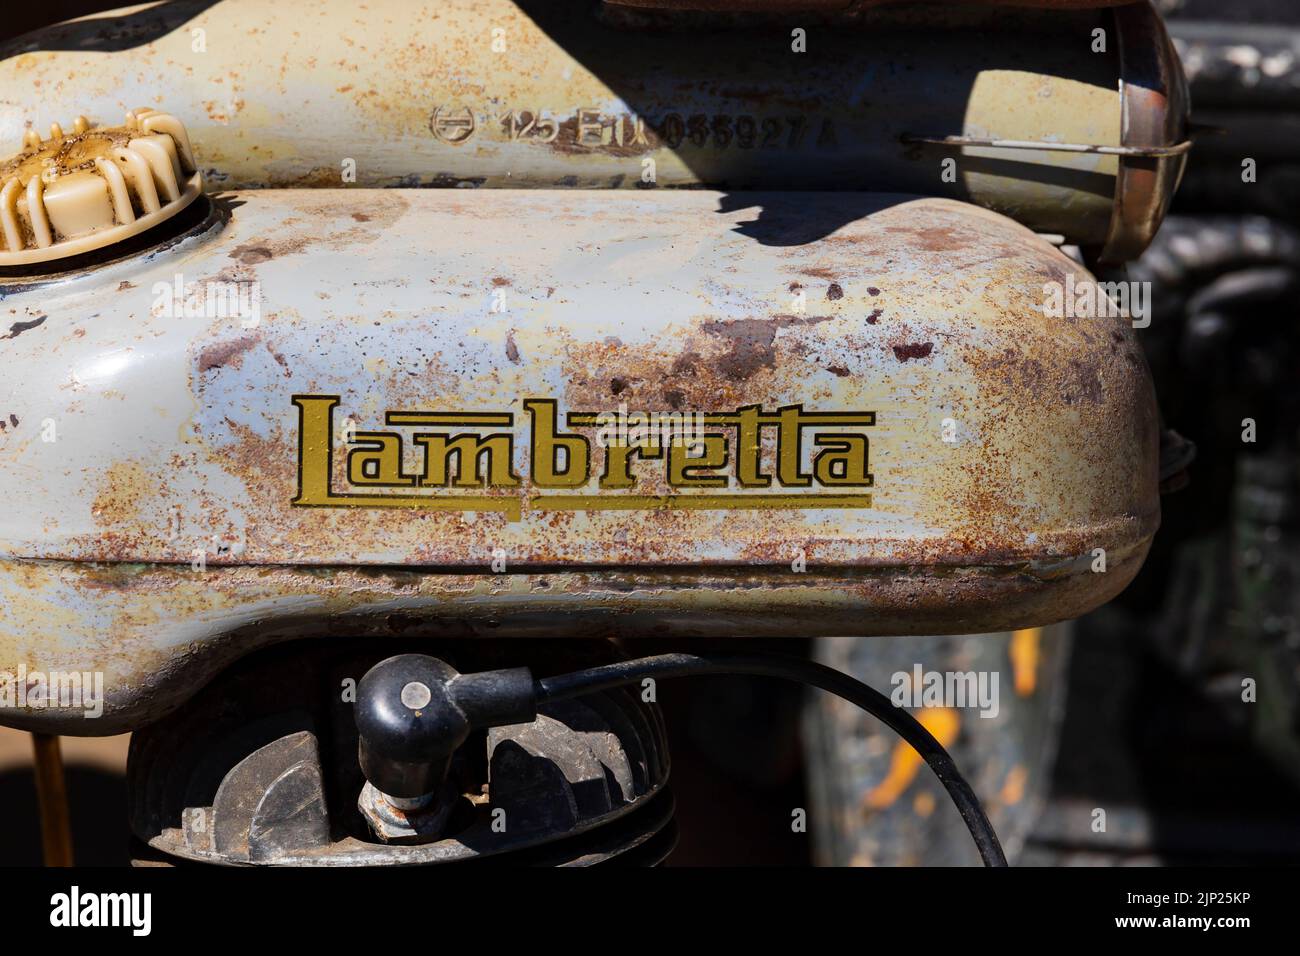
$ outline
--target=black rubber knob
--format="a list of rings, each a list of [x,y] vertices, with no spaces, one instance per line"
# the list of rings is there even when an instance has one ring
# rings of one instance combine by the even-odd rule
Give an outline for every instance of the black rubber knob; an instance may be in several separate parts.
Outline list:
[[[529,722],[537,717],[532,673],[526,668],[505,669],[462,675],[440,659],[425,655],[405,654],[383,660],[367,671],[358,684],[355,717],[359,735],[358,754],[363,774],[376,789],[393,798],[412,799],[435,792],[446,776],[451,758],[473,729]]]
[[[472,725],[449,691],[458,672],[442,661],[429,656],[410,654],[385,659],[369,670],[358,685],[355,715],[359,736],[359,757],[363,774],[381,792],[397,798],[416,798],[436,790],[446,775],[451,755],[464,742]]]

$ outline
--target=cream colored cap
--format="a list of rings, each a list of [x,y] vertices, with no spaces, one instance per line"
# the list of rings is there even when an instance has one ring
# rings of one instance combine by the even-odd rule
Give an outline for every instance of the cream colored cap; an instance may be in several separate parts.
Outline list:
[[[47,140],[30,128],[24,136],[23,151],[0,164],[0,266],[40,263],[91,251],[134,236],[177,214],[201,194],[202,185],[185,128],[173,115],[142,107],[127,114],[124,126],[91,129],[85,117],[77,117],[70,134],[55,123]]]

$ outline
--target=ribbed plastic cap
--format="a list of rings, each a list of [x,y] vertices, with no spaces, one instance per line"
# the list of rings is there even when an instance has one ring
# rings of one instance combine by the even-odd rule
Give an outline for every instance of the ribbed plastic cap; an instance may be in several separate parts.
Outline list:
[[[179,213],[202,193],[202,185],[185,128],[175,116],[144,107],[127,113],[125,126],[91,128],[85,117],[77,117],[69,134],[55,123],[44,141],[35,130],[27,130],[21,152],[0,164],[0,266],[40,263],[88,252],[132,237]]]

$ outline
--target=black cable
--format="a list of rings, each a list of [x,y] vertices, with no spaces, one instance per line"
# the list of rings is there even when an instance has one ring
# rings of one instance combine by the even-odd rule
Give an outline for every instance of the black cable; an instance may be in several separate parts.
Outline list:
[[[883,694],[845,674],[815,662],[772,654],[694,654],[674,653],[629,660],[536,680],[534,686],[537,704],[584,695],[650,678],[666,678],[710,674],[738,674],[776,677],[800,681],[834,694],[864,709],[890,727],[919,753],[945,787],[971,834],[985,866],[1002,867],[1008,866],[998,838],[972,789],[960,773],[951,757],[932,735],[906,710],[894,706]]]

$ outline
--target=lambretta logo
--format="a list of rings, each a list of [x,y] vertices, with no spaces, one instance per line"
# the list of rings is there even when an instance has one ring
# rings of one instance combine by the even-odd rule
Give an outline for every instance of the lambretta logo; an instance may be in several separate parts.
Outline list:
[[[868,438],[861,430],[876,423],[873,412],[807,411],[799,404],[769,411],[755,404],[729,411],[685,413],[686,429],[650,429],[621,421],[616,413],[568,412],[562,425],[557,401],[541,398],[524,399],[519,423],[512,412],[388,411],[384,430],[348,430],[336,447],[334,414],[342,399],[335,395],[297,395],[292,400],[299,413],[299,490],[292,504],[299,507],[405,508],[501,512],[518,521],[523,511],[802,509],[871,507],[871,494],[852,490],[872,487]],[[654,473],[671,494],[639,494]]]
[[[134,936],[148,936],[151,931],[151,893],[82,893],[77,885],[73,885],[68,892],[51,895],[50,926],[67,928],[84,927],[130,927]]]

